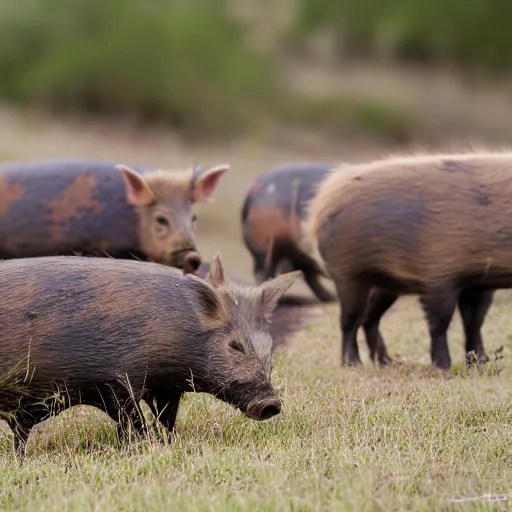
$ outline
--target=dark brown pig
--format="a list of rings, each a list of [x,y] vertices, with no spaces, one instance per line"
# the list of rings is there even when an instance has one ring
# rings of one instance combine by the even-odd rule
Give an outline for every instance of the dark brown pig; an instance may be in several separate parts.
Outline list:
[[[360,364],[356,335],[364,317],[371,345],[380,339],[379,324],[381,317],[401,294],[418,294],[428,323],[431,341],[431,358],[435,366],[446,369],[452,365],[447,342],[447,331],[457,304],[464,324],[466,353],[483,361],[487,360],[480,331],[496,289],[512,288],[512,153],[470,153],[390,158],[360,165],[344,165],[323,182],[310,205],[309,222],[309,236],[316,241],[319,258],[334,281],[341,306],[342,357],[345,364]],[[366,310],[371,287],[379,288],[370,301]]]
[[[76,254],[145,259],[181,268],[190,273],[201,264],[195,241],[195,216],[192,211],[193,203],[211,200],[213,192],[221,176],[230,168],[225,164],[204,171],[199,165],[187,171],[168,171],[149,169],[133,169],[123,165],[99,161],[58,159],[54,160],[0,164],[0,258],[6,259],[24,257]]]
[[[309,163],[293,163],[279,166],[260,176],[251,184],[242,209],[242,225],[244,242],[253,259],[253,269],[256,281],[260,283],[276,275],[279,265],[288,263],[293,269],[302,271],[305,281],[318,299],[323,302],[333,301],[335,297],[323,286],[319,279],[323,273],[302,243],[303,239],[302,228],[307,205],[315,193],[317,187],[332,169],[324,165]]]
[[[269,333],[272,312],[279,298],[295,280],[299,273],[290,273],[256,287],[243,287],[231,284],[227,279],[218,254],[205,280],[159,264],[103,258],[84,258],[65,256],[17,259],[0,263],[0,376],[18,365],[27,382],[26,389],[12,400],[2,399],[0,410],[11,415],[8,422],[13,430],[16,450],[22,455],[31,428],[40,421],[73,405],[84,404],[100,408],[116,421],[120,440],[126,436],[127,421],[131,421],[138,433],[147,428],[137,402],[144,399],[166,428],[173,430],[181,396],[186,391],[207,392],[237,407],[250,419],[264,420],[280,413],[281,403],[271,383],[271,337]]]

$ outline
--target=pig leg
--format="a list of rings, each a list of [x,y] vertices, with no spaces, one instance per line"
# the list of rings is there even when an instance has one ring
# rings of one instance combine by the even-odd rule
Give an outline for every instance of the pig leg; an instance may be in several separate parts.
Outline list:
[[[26,452],[26,445],[30,432],[32,428],[35,423],[28,422],[23,419],[20,415],[16,414],[14,416],[8,419],[7,422],[13,433],[13,440],[14,450],[17,458],[21,461],[24,457]]]
[[[486,363],[490,358],[486,355],[481,334],[481,329],[487,313],[492,303],[494,294],[494,290],[484,290],[476,288],[470,288],[461,292],[458,303],[459,309],[463,323],[465,335],[466,362],[469,364],[474,360],[475,355],[478,363]]]
[[[361,364],[357,342],[357,332],[363,321],[370,288],[367,284],[356,281],[349,281],[337,286],[337,292],[341,308],[340,321],[342,336],[342,365],[355,366]]]
[[[253,271],[254,276],[257,284],[261,284],[269,279],[274,278],[276,273],[276,263],[272,259],[266,264],[264,255],[253,255],[254,260]]]
[[[447,342],[447,331],[455,310],[457,299],[457,295],[453,289],[449,288],[445,288],[437,290],[433,290],[419,298],[428,322],[431,341],[431,358],[433,365],[441,369],[449,369],[451,365],[451,360]]]
[[[180,402],[182,395],[182,391],[172,392],[170,394],[168,390],[159,390],[153,393],[153,400],[148,400],[148,404],[153,414],[166,429],[171,433],[173,432],[175,425]]]
[[[120,447],[125,443],[130,441],[132,437],[143,437],[148,431],[146,422],[141,409],[137,403],[133,403],[131,398],[126,404],[122,405],[118,403],[107,404],[105,410],[110,417],[116,422],[116,438]],[[132,427],[134,435],[130,436],[130,427]]]
[[[277,266],[275,262],[270,262],[269,265],[264,268],[257,276],[257,280],[258,284],[260,284],[276,277],[277,267],[276,269]]]
[[[379,325],[382,317],[389,308],[394,304],[398,297],[398,295],[382,289],[374,289],[373,294],[371,294],[367,308],[363,327],[365,332],[367,344],[370,351],[370,357],[373,362],[377,360],[381,365],[385,365],[391,362],[392,360],[387,351],[386,345],[382,337],[379,329]]]
[[[320,281],[319,276],[313,268],[303,269],[304,278],[306,282],[319,301],[324,302],[331,302],[335,300],[335,296],[324,287]]]

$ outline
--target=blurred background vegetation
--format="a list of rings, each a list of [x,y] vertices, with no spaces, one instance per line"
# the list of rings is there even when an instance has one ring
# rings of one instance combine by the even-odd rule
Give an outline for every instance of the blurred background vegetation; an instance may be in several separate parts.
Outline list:
[[[401,107],[367,95],[322,93],[312,94],[288,83],[286,71],[290,61],[318,59],[311,51],[312,43],[321,35],[328,44],[330,64],[342,68],[349,60],[364,59],[382,63],[398,62],[426,66],[450,66],[473,76],[493,77],[510,71],[512,2],[507,0],[252,0],[7,0],[0,3],[0,97],[20,105],[44,107],[56,112],[80,112],[129,117],[138,121],[159,121],[192,136],[226,135],[255,128],[271,121],[337,133],[349,124],[396,139],[405,140],[414,128],[414,116]]]
[[[298,0],[297,23],[294,28],[296,40],[300,41],[317,29],[328,27],[335,34],[336,46],[339,55],[357,55],[376,58],[390,58],[398,60],[450,64],[458,66],[463,70],[487,73],[508,70],[511,64],[512,34],[508,28],[512,19],[512,2],[505,0]]]

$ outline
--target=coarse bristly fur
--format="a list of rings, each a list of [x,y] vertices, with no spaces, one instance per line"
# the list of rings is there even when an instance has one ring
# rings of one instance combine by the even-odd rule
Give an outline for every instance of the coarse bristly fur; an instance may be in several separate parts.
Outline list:
[[[121,165],[118,168],[124,178],[127,200],[138,210],[140,222],[139,232],[140,248],[151,260],[192,271],[196,269],[200,262],[200,257],[196,249],[195,231],[196,227],[196,217],[192,212],[192,204],[199,202],[212,202],[213,192],[223,174],[229,169],[229,165],[222,165],[206,170],[199,166],[195,166],[187,170],[152,170],[141,175],[128,167]]]
[[[483,152],[479,153],[425,155],[394,157],[367,163],[343,165],[319,185],[318,192],[310,204],[307,233],[330,274],[337,273],[336,268],[346,268],[355,273],[358,269],[378,266],[375,270],[390,271],[401,279],[413,281],[420,279],[433,284],[462,271],[461,266],[472,274],[512,265],[512,253],[506,245],[512,207],[512,152]]]
[[[231,282],[219,262],[218,254],[214,260],[212,267],[206,281],[215,287],[216,292],[222,299],[222,306],[234,335],[234,339],[240,346],[246,354],[252,354],[262,361],[269,379],[271,374],[272,340],[267,332],[272,320],[272,315],[280,299],[301,273],[297,271],[288,273],[266,282],[257,287],[243,285]],[[255,331],[254,326],[260,326]]]
[[[124,436],[128,419],[139,433],[146,429],[137,404],[143,398],[166,428],[173,430],[181,395],[188,391],[207,392],[237,407],[249,418],[262,420],[279,413],[281,405],[270,379],[272,342],[269,330],[270,315],[280,297],[296,279],[298,273],[283,275],[256,288],[229,284],[218,253],[205,280],[159,264],[101,258],[53,257],[15,259],[0,263],[0,315],[2,322],[0,333],[0,376],[22,360],[26,360],[22,372],[29,377],[27,381],[28,395],[0,394],[0,410],[10,414],[9,424],[15,433],[15,447],[22,452],[31,427],[52,414],[78,404],[91,405],[101,409],[117,422],[120,439]]]

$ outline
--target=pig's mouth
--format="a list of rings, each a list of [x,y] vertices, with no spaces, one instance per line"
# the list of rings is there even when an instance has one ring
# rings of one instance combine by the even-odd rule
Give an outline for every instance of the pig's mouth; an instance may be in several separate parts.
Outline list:
[[[258,421],[263,421],[278,415],[281,411],[282,406],[280,400],[275,397],[269,397],[262,399],[255,399],[248,404],[246,408],[241,408],[241,409],[245,416]]]
[[[282,406],[281,401],[271,387],[264,386],[264,390],[255,391],[254,388],[250,387],[235,385],[224,387],[222,391],[213,392],[214,396],[229,403],[242,412],[248,418],[258,421],[264,421],[280,414]]]

